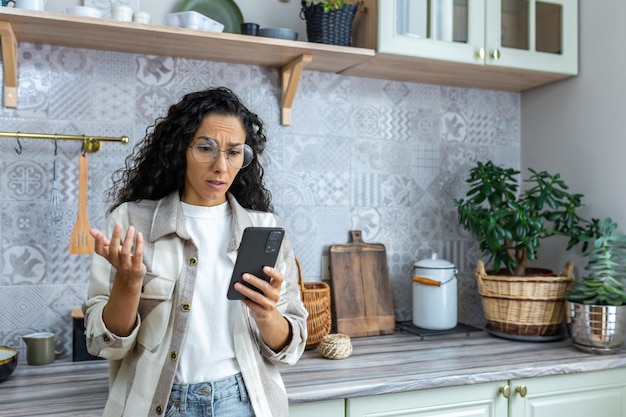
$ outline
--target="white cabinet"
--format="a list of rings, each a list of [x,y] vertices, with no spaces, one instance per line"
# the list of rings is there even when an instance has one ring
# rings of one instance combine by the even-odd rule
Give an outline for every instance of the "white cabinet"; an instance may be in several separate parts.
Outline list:
[[[378,52],[397,54],[483,65],[492,65],[538,71],[554,72],[575,75],[578,71],[577,18],[578,6],[577,0],[377,0],[378,22]]]
[[[342,398],[336,400],[332,400],[313,402],[306,403],[290,404],[289,409],[289,417],[345,417],[345,402]]]
[[[446,388],[432,389],[396,394],[386,394],[364,398],[347,399],[346,417],[383,417],[387,416],[402,417],[551,417],[559,416],[576,417],[598,416],[615,417],[626,417],[626,368],[613,370],[588,372],[576,374],[558,375]]]
[[[510,417],[553,417],[557,416],[578,417],[591,416],[626,417],[626,370],[622,369],[588,372],[576,374],[549,376],[537,378],[516,380],[511,382],[510,409]],[[523,397],[520,391],[526,391]]]
[[[432,389],[394,394],[387,394],[363,398],[347,399],[346,417],[383,417],[387,416],[402,417],[433,417],[437,416],[456,417],[501,417],[507,415],[507,400],[498,394],[501,383],[488,383],[456,387]]]
[[[514,91],[522,91],[575,76],[578,72],[578,0],[364,0],[368,13],[358,13],[353,29],[353,45],[377,50],[374,58],[344,70],[342,74],[464,87]]]

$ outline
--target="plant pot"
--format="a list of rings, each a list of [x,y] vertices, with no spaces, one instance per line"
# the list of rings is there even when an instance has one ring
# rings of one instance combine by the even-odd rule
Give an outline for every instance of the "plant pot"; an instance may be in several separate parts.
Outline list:
[[[603,354],[611,354],[619,352],[622,349],[626,335],[626,306],[588,305],[567,301],[567,318],[568,328],[573,345],[580,350],[590,353]]]
[[[485,316],[492,331],[502,333],[519,336],[555,336],[561,331],[565,314],[565,302],[564,297],[568,286],[573,280],[573,262],[567,262],[561,274],[548,276],[542,275],[530,276],[490,275],[485,271],[483,262],[479,260],[477,264],[476,277]]]
[[[353,21],[358,7],[354,4],[343,4],[340,9],[324,12],[323,6],[319,4],[313,4],[307,5],[306,0],[302,0],[302,6],[300,14],[301,19],[306,20],[307,36],[309,42],[347,46],[351,46],[351,30]]]

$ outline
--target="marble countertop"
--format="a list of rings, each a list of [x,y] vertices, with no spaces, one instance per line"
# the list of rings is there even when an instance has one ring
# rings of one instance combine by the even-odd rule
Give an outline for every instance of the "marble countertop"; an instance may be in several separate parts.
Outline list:
[[[421,338],[411,333],[397,332],[393,335],[352,338],[353,352],[349,359],[333,360],[323,358],[317,349],[306,352],[296,366],[281,371],[286,385],[290,402],[297,403],[363,396],[496,381],[626,367],[626,351],[612,355],[592,355],[575,350],[569,339],[552,342],[522,342],[493,337],[481,331],[464,334]],[[56,415],[89,417],[100,416],[108,392],[107,361],[71,362],[58,361],[50,365],[30,366],[21,360],[14,374],[0,384],[0,416],[45,416]]]

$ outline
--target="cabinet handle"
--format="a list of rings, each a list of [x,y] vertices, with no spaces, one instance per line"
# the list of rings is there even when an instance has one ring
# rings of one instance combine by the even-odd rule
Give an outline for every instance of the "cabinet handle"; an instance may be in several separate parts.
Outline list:
[[[509,385],[506,385],[499,388],[499,393],[505,398],[509,398],[510,394],[510,389]]]
[[[479,59],[484,60],[486,55],[486,51],[485,48],[480,48],[476,54]]]
[[[524,385],[520,385],[522,386],[517,386],[515,390],[523,399],[527,394],[527,387]]]
[[[501,56],[500,50],[498,49],[494,49],[491,55],[491,58],[494,60],[499,60]]]

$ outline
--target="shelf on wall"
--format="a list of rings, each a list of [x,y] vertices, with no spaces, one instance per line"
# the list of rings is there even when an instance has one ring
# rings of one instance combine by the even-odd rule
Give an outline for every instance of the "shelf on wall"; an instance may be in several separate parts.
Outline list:
[[[4,102],[6,107],[15,108],[17,107],[17,41],[11,25],[9,23],[0,21],[0,40],[2,49],[3,61],[4,95]]]
[[[16,107],[17,97],[13,106],[6,98],[7,90],[18,86],[10,84],[17,74],[17,56],[7,55],[4,45],[19,42],[39,43],[71,47],[173,57],[274,67],[281,69],[283,84],[283,124],[289,124],[291,105],[302,69],[337,73],[373,57],[376,53],[370,49],[338,46],[225,33],[206,32],[181,28],[76,16],[59,13],[24,10],[2,7],[0,13],[0,34],[2,38],[5,87],[5,107]]]

